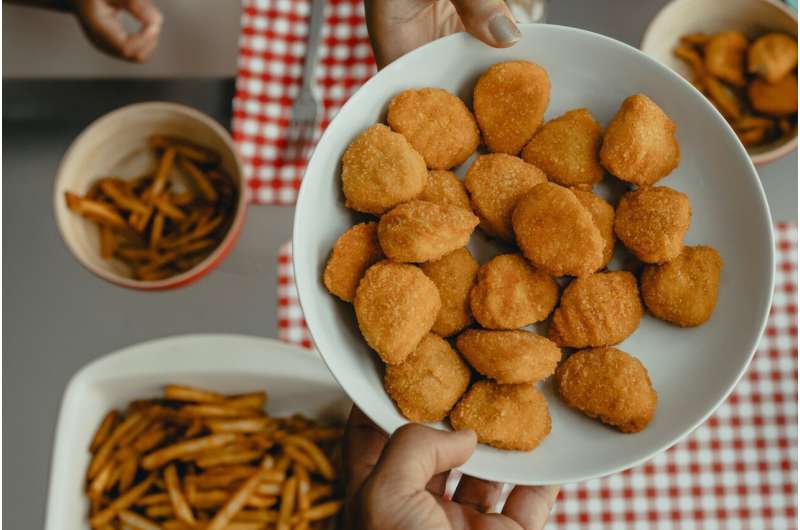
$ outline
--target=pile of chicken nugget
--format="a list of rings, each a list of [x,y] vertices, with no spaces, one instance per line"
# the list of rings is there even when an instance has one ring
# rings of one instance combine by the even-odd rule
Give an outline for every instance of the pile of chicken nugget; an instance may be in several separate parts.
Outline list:
[[[637,330],[646,308],[653,316],[680,327],[697,326],[709,320],[716,303],[722,259],[712,247],[683,245],[691,217],[690,199],[682,192],[655,183],[673,171],[681,159],[674,124],[656,103],[641,93],[626,98],[605,130],[584,107],[543,123],[551,88],[547,71],[530,61],[496,63],[481,75],[474,88],[472,112],[460,98],[438,87],[402,91],[389,104],[387,123],[370,126],[349,145],[342,157],[342,186],[347,208],[378,218],[355,225],[337,239],[324,271],[323,283],[332,294],[353,305],[361,335],[385,364],[384,387],[406,419],[423,423],[447,419],[454,429],[474,429],[480,442],[502,449],[531,451],[552,431],[547,400],[535,384],[554,374],[557,391],[566,404],[623,432],[641,432],[655,415],[657,396],[644,365],[637,358],[614,347]],[[498,241],[505,252],[480,265],[466,247],[476,228]],[[638,259],[637,276],[627,270],[607,270],[618,239]],[[591,190],[604,179],[622,180],[628,190],[614,206]],[[462,181],[450,170],[467,161],[483,145]],[[546,336],[524,328],[545,322]]]

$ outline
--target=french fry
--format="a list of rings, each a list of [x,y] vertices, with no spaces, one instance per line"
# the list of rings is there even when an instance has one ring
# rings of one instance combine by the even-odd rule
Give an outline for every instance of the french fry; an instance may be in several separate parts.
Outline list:
[[[302,449],[310,458],[314,463],[313,467],[305,466],[310,469],[314,468],[327,480],[332,481],[335,477],[334,470],[330,461],[323,451],[313,442],[301,436],[295,435],[286,437],[284,443],[292,445]]]
[[[131,445],[137,452],[144,453],[149,451],[161,443],[171,432],[160,425],[155,425],[144,433],[140,435],[138,439]]]
[[[279,518],[279,512],[272,510],[242,510],[233,518],[232,522],[246,522],[269,523],[277,522]]]
[[[148,206],[143,202],[134,196],[129,195],[123,184],[117,180],[109,179],[104,179],[99,182],[100,190],[113,201],[116,206],[121,209],[146,215],[148,212]]]
[[[284,454],[293,461],[310,470],[316,470],[316,466],[315,463],[308,454],[296,446],[292,445],[284,445],[283,450]]]
[[[105,415],[93,437],[89,447],[90,453],[95,453],[102,444],[106,441],[117,422],[119,417],[119,412],[115,409],[110,411]]]
[[[308,496],[309,498],[309,502],[312,504],[318,500],[327,498],[333,495],[333,487],[329,484],[312,484],[310,488]]]
[[[239,408],[225,404],[201,404],[195,405],[193,404],[184,406],[181,410],[181,414],[185,416],[195,418],[199,417],[204,418],[229,418],[247,416],[256,416],[261,414],[261,411],[257,410]]]
[[[89,484],[87,491],[88,496],[93,499],[99,499],[106,489],[111,478],[113,472],[116,467],[116,463],[110,459],[97,474]]]
[[[703,33],[691,33],[693,34],[688,34],[682,37],[681,38],[680,42],[685,45],[692,46],[703,46],[710,40],[711,36],[707,34]]]
[[[221,447],[230,443],[236,440],[237,436],[231,433],[220,433],[181,442],[171,445],[149,454],[142,459],[141,465],[146,470],[152,470],[181,457],[185,455],[210,449],[216,447]]]
[[[141,482],[122,495],[118,497],[107,506],[107,507],[90,518],[90,523],[93,527],[109,523],[120,511],[124,510],[136,502],[137,499],[144,495],[153,483],[155,476],[151,474]]]
[[[312,507],[307,511],[305,513],[305,519],[309,521],[315,521],[325,519],[336,515],[341,509],[343,505],[343,500],[333,500],[322,503]]]
[[[149,138],[150,146],[156,149],[166,149],[173,146],[181,156],[201,164],[205,164],[216,163],[219,159],[219,155],[210,150],[184,140],[173,137],[161,135],[154,135]]]
[[[169,400],[186,402],[203,403],[210,403],[224,401],[225,396],[215,392],[182,385],[173,385],[164,386],[164,398]]]
[[[278,503],[278,498],[274,496],[265,497],[257,494],[253,494],[246,502],[246,506],[256,508],[264,509],[272,507]]]
[[[116,252],[119,256],[128,260],[137,261],[144,261],[153,259],[156,255],[152,250],[126,247],[117,248]]]
[[[297,479],[297,510],[302,513],[303,513],[310,509],[311,505],[310,496],[309,498],[311,483],[307,470],[301,466],[294,466],[294,472]]]
[[[160,212],[155,215],[153,219],[153,225],[151,230],[150,241],[150,249],[156,249],[161,238],[163,234],[164,227],[165,221],[165,216]]]
[[[125,228],[127,225],[124,219],[108,204],[94,200],[82,198],[71,192],[65,192],[66,201],[69,208],[79,214],[106,226],[118,228]]]
[[[115,427],[112,433],[99,448],[93,457],[87,471],[87,479],[90,480],[94,477],[112,456],[112,452],[118,442],[126,433],[140,422],[146,420],[140,413],[133,413]]]
[[[117,240],[112,228],[106,225],[100,225],[100,238],[101,256],[105,259],[109,259],[113,257],[117,244]]]
[[[222,452],[201,457],[195,460],[196,464],[202,468],[208,468],[221,465],[239,464],[257,460],[261,457],[262,452],[258,450],[253,450],[249,451],[244,451]]]
[[[165,151],[159,162],[157,170],[152,184],[149,190],[151,196],[156,196],[161,194],[164,190],[166,186],[168,177],[174,163],[176,155],[176,151],[174,147],[168,147]]]
[[[207,176],[190,160],[186,158],[180,157],[178,159],[178,166],[191,177],[203,197],[208,201],[212,203],[218,201],[218,193],[211,184]]]
[[[243,394],[229,397],[225,400],[225,404],[231,407],[247,409],[263,409],[267,402],[267,392],[253,392],[255,393]]]
[[[178,519],[182,520],[191,525],[196,525],[196,520],[189,505],[187,503],[181,490],[180,480],[178,476],[176,467],[173,463],[164,470],[164,479],[173,509]]]
[[[170,201],[169,195],[161,195],[153,198],[152,201],[162,215],[172,220],[179,221],[186,218],[186,214]]]
[[[302,431],[300,434],[310,440],[317,442],[326,442],[341,439],[344,433],[342,428],[330,427],[315,427]]]
[[[195,201],[195,196],[193,192],[189,191],[178,193],[172,195],[172,204],[178,207],[184,207],[190,204]]]
[[[172,503],[162,503],[164,504],[151,505],[146,507],[145,512],[148,517],[155,519],[167,517],[175,517],[175,512]]]
[[[189,426],[186,430],[184,434],[185,438],[191,438],[195,436],[200,433],[203,428],[203,423],[200,418],[196,418],[192,420]]]
[[[130,528],[137,530],[161,530],[161,526],[134,512],[127,510],[122,510],[119,514],[119,519]]]
[[[267,483],[260,483],[256,490],[259,495],[266,496],[274,496],[282,494],[282,483],[267,482]],[[285,483],[285,481],[282,482]]]
[[[167,504],[170,502],[169,493],[154,493],[142,497],[135,502],[135,506],[147,506],[161,504]]]
[[[245,505],[248,500],[252,495],[260,481],[263,470],[257,469],[247,481],[239,487],[226,503],[215,515],[207,526],[205,530],[223,530],[227,527],[231,520]]]
[[[169,277],[173,275],[171,271],[167,269],[152,269],[148,268],[143,270],[140,269],[137,273],[137,277],[141,280],[146,281],[156,281],[164,279]]]
[[[278,530],[289,530],[291,523],[292,516],[294,512],[295,506],[297,482],[297,477],[292,476],[284,483],[282,492],[281,493],[281,500],[279,512],[279,519],[277,527]]]
[[[740,131],[756,128],[771,129],[775,123],[772,120],[756,116],[748,115],[740,117],[733,125],[735,130]]]
[[[216,420],[210,419],[205,422],[209,429],[213,432],[227,432],[250,433],[259,432],[265,430],[272,422],[271,418],[263,417],[256,417],[252,418],[223,420]]]
[[[119,477],[119,488],[120,492],[124,492],[128,490],[133,483],[135,479],[138,466],[138,456],[134,451],[129,451],[127,456],[119,463],[120,474]]]

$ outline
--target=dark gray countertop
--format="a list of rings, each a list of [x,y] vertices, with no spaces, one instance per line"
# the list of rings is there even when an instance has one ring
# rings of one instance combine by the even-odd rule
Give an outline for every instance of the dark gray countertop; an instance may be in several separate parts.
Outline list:
[[[276,336],[275,299],[275,269],[278,246],[290,237],[293,207],[250,207],[241,240],[227,261],[203,281],[178,291],[152,294],[123,290],[95,278],[72,259],[55,226],[52,208],[52,181],[59,161],[71,141],[89,122],[109,110],[134,101],[161,99],[193,105],[224,123],[229,123],[232,80],[196,80],[192,81],[4,82],[3,205],[4,326],[3,395],[4,524],[11,529],[42,528],[52,440],[61,395],[69,378],[84,364],[116,349],[151,338],[192,332],[221,332]],[[664,1],[615,0],[586,2],[574,0],[551,1],[550,22],[584,27],[637,45],[646,24]],[[797,210],[797,152],[759,170],[776,220],[796,219]]]

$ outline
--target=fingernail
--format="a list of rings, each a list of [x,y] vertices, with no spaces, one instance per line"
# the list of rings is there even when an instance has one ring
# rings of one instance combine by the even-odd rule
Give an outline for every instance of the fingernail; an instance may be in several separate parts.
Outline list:
[[[521,33],[513,21],[506,16],[501,14],[499,14],[490,19],[489,24],[489,30],[499,45],[511,45],[517,42],[521,37]]]

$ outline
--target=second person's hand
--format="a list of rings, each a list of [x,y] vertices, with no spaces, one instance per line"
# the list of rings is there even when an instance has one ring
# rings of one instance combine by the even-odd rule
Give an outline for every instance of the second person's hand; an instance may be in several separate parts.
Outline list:
[[[521,35],[505,2],[501,0],[365,0],[366,17],[370,38],[378,67],[381,68],[408,52],[438,38],[460,31],[467,31],[490,46],[499,47],[508,47],[518,41]]]

